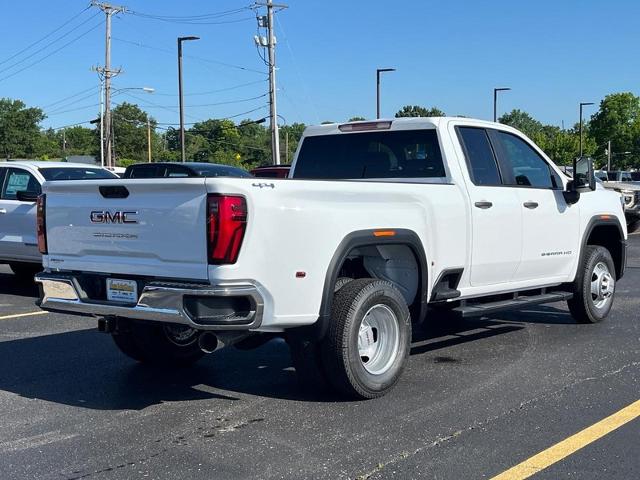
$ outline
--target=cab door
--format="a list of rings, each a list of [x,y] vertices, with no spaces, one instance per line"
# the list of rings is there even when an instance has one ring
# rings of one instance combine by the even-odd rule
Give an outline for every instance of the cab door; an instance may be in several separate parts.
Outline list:
[[[514,276],[520,263],[522,250],[522,212],[517,191],[503,184],[497,160],[486,129],[477,127],[457,126],[456,131],[461,144],[467,166],[463,169],[470,205],[472,239],[471,239],[470,285],[475,286],[495,285],[510,282]]]
[[[522,216],[522,228],[523,236],[521,261],[514,277],[516,281],[540,280],[541,282],[569,276],[574,265],[579,251],[579,202],[572,205],[567,204],[562,193],[564,188],[562,180],[541,153],[525,139],[512,133],[493,129],[491,136],[503,173],[503,182],[511,187],[517,195],[518,203]]]
[[[36,209],[35,202],[17,200],[17,191],[27,191],[39,194],[41,190],[40,184],[32,174],[24,169],[16,167],[8,168],[4,167],[4,175],[0,172],[0,178],[4,177],[0,190],[0,258],[19,261],[39,261],[41,257],[38,251],[36,233]]]

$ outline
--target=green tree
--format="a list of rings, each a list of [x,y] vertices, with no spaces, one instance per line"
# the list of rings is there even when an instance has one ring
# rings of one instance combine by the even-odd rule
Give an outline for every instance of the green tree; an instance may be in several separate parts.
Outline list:
[[[38,108],[28,108],[24,102],[7,98],[0,98],[0,155],[8,159],[14,157],[29,157],[34,156],[40,138],[39,123],[46,118],[42,110]]]
[[[65,129],[64,135],[66,139],[66,149],[67,155],[94,155],[99,153],[100,147],[96,140],[94,129],[92,129],[80,126],[76,126]],[[62,131],[59,131],[57,136],[62,137]],[[62,143],[62,139],[60,139],[60,146]]]
[[[631,166],[637,166],[640,162],[640,97],[628,92],[609,94],[601,101],[598,112],[592,115],[589,125],[589,134],[595,141],[597,145],[596,156],[604,158],[607,142],[611,140],[611,148],[614,155],[613,159],[615,168],[625,168]],[[630,155],[620,156],[615,155],[615,153],[631,152]]]
[[[444,112],[436,107],[428,108],[416,105],[406,105],[394,115],[396,118],[407,117],[439,117],[446,116]]]
[[[148,143],[147,134],[147,119],[150,122],[152,130],[155,130],[156,122],[147,113],[140,109],[137,105],[124,102],[113,109],[112,113],[113,125],[113,142],[116,159],[129,159],[139,161],[147,161],[147,147]]]
[[[361,121],[365,121],[366,119],[364,117],[360,116],[353,116],[355,117],[351,117],[348,121],[349,122]]]
[[[515,109],[510,112],[506,113],[499,118],[499,123],[511,126],[517,129],[535,141],[543,131],[543,124],[539,121],[533,118],[531,115],[524,111],[517,109]]]

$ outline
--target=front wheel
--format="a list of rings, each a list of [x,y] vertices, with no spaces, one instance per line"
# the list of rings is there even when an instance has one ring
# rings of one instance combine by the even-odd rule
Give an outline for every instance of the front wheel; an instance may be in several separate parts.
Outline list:
[[[160,324],[130,321],[112,334],[114,342],[121,352],[133,359],[142,363],[166,366],[187,366],[193,364],[205,354],[199,347],[198,343],[199,331],[185,326],[170,324]]]
[[[615,267],[610,253],[605,247],[589,245],[585,249],[583,262],[580,266],[573,287],[573,298],[568,301],[569,309],[574,319],[580,323],[598,323],[607,317],[613,305],[615,290]]]
[[[401,293],[390,282],[372,279],[357,279],[346,284],[335,294],[333,302],[331,324],[326,337],[322,343],[322,358],[327,378],[335,388],[351,397],[364,398],[376,398],[385,394],[395,386],[407,362],[410,349],[411,333],[411,322],[409,310]]]

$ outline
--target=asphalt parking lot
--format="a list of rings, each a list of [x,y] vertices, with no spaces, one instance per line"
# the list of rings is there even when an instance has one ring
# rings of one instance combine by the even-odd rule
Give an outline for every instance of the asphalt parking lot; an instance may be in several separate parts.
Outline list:
[[[524,478],[523,471],[537,479],[578,478],[639,479],[640,406],[620,411],[640,399],[640,236],[631,236],[627,275],[618,285],[616,302],[609,320],[597,325],[575,325],[562,303],[448,325],[433,325],[415,335],[409,367],[397,388],[387,397],[372,401],[350,402],[304,394],[298,389],[287,348],[283,341],[273,341],[254,351],[221,350],[190,369],[170,371],[147,369],[119,354],[108,335],[98,333],[93,319],[38,312],[34,304],[36,287],[18,284],[7,268],[0,265],[0,475],[2,479],[132,479],[357,478],[361,479],[406,478]],[[600,422],[610,416],[631,420],[603,436],[611,422]],[[576,439],[565,440],[588,429]],[[533,457],[553,446],[545,455]]]

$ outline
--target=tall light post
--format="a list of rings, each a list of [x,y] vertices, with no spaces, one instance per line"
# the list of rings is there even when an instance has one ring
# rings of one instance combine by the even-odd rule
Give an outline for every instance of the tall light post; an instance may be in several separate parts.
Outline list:
[[[380,74],[384,72],[392,72],[397,70],[394,68],[384,68],[380,69],[376,69],[376,118],[379,119],[380,117]]]
[[[187,36],[183,37],[178,37],[177,41],[178,47],[178,76],[179,98],[180,124],[181,162],[186,162],[185,143],[184,116],[183,88],[182,71],[182,43],[185,41],[190,41],[199,40],[200,37],[194,36]]]
[[[512,89],[508,87],[500,87],[498,88],[494,88],[493,91],[493,121],[497,123],[497,102],[498,92],[505,91],[509,91]]]
[[[583,107],[586,106],[594,105],[594,103],[592,102],[580,102],[579,105],[579,133],[580,137],[579,146],[579,156],[582,157],[583,155]]]

